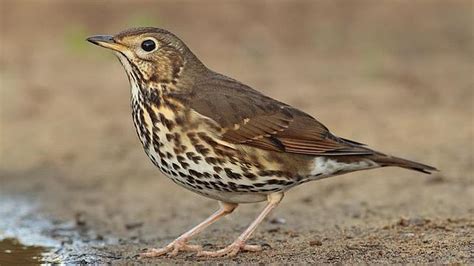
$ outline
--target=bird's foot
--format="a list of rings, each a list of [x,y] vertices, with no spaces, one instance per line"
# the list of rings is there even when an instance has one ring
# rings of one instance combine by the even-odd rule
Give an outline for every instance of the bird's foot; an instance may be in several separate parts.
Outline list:
[[[250,251],[255,252],[260,251],[262,250],[261,246],[257,245],[248,245],[243,242],[239,241],[235,241],[235,242],[224,248],[216,251],[198,251],[197,256],[210,257],[221,257],[225,256],[228,257],[232,257],[236,255],[241,251]]]
[[[185,240],[181,240],[177,239],[169,244],[165,247],[157,249],[154,248],[148,251],[140,254],[141,257],[149,258],[161,256],[166,254],[167,255],[171,257],[175,256],[181,251],[190,251],[197,252],[199,253],[202,249],[203,248],[199,245],[193,245],[187,244]]]

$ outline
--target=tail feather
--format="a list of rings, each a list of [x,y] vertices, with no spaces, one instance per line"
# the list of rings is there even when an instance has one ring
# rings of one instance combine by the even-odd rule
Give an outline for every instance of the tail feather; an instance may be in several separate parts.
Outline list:
[[[390,156],[384,155],[380,155],[375,158],[374,159],[375,162],[379,164],[383,167],[388,166],[395,166],[413,170],[428,174],[430,174],[435,171],[439,171],[435,167],[412,161],[401,158]]]

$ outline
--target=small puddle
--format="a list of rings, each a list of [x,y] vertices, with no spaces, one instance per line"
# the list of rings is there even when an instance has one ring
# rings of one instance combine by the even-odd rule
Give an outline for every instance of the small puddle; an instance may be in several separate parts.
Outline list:
[[[16,197],[7,197],[0,194],[0,265],[18,265],[48,263],[59,263],[62,261],[52,252],[60,247],[60,243],[46,234],[45,233],[52,227],[52,223],[48,220],[42,217],[37,210],[36,204],[22,198]]]
[[[24,245],[14,238],[7,238],[0,241],[0,265],[25,264],[33,264],[44,263],[43,257],[43,253],[48,251],[49,249],[44,247],[38,246],[30,246]]]
[[[119,259],[120,257],[114,254],[102,250],[105,244],[115,245],[119,244],[119,239],[112,236],[100,236],[79,221],[70,220],[66,221],[53,220],[39,211],[38,203],[29,200],[18,196],[7,196],[0,194],[0,266],[7,265],[46,264],[50,263],[57,264],[65,263],[78,264],[96,263]]]

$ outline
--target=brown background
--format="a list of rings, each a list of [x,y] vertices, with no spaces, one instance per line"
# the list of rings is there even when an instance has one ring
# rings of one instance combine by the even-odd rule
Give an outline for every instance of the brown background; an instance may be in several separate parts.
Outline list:
[[[133,129],[130,115],[128,82],[123,69],[111,53],[84,42],[88,35],[116,33],[131,26],[159,26],[176,33],[210,68],[246,83],[273,97],[305,110],[324,123],[337,135],[369,144],[376,149],[436,166],[442,171],[431,176],[399,169],[382,169],[355,173],[304,185],[289,192],[280,206],[258,230],[250,242],[266,244],[262,254],[244,253],[229,261],[242,262],[388,262],[474,263],[473,150],[473,49],[473,1],[463,1],[127,1],[9,1],[1,0],[1,30],[0,79],[1,83],[0,188],[4,219],[15,217],[19,229],[28,229],[64,243],[47,256],[67,262],[128,262],[138,260],[133,256],[143,248],[162,246],[215,210],[216,203],[180,188],[163,176],[146,158]],[[219,248],[231,242],[257,214],[262,204],[241,206],[230,218],[215,225],[194,240],[209,249]],[[178,262],[198,260],[191,254],[183,254],[174,259],[156,259],[155,262]],[[17,207],[21,202],[35,207],[18,217]],[[272,223],[276,218],[285,218],[285,224]],[[14,236],[21,238],[20,230]]]

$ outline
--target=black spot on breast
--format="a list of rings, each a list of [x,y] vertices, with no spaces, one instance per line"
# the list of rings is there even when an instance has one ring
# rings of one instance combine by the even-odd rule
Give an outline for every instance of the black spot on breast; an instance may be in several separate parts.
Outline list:
[[[192,152],[187,152],[186,155],[189,160],[192,160],[192,158],[194,155],[194,153]]]
[[[194,132],[191,132],[187,133],[187,135],[192,145],[195,146],[199,144],[199,140],[197,138],[195,133]]]
[[[159,167],[159,163],[158,162],[154,156],[149,156],[150,159],[154,165]]]
[[[194,177],[198,178],[202,178],[203,176],[203,174],[192,169],[189,169],[188,171],[190,175],[192,175]]]
[[[227,186],[234,190],[237,190],[237,184],[233,182],[228,182],[227,184],[229,185]]]
[[[166,136],[167,141],[169,141],[169,142],[174,139],[174,134],[167,133]]]
[[[159,142],[160,140],[159,134],[158,136],[159,128],[157,127],[153,127],[152,132],[153,141],[155,142],[155,141]]]
[[[196,183],[202,185],[209,185],[209,183],[207,181],[195,180]]]
[[[249,185],[240,184],[237,186],[239,189],[243,189],[246,190],[251,188],[253,186]]]
[[[152,127],[154,132],[156,128],[159,132],[159,128],[155,127],[155,123],[157,123],[159,122],[159,118],[157,116],[155,112],[151,107],[150,104],[145,103],[144,106],[149,116],[152,123]],[[160,105],[160,101],[159,98],[156,94],[156,92],[152,92],[153,95],[155,95],[155,97],[158,97],[157,99],[154,99],[158,102],[157,103],[153,102],[153,103],[155,106],[159,106]],[[155,139],[155,134],[154,137]]]
[[[180,164],[182,168],[187,169],[189,166],[189,164],[185,162],[186,160],[183,156],[179,155],[176,158]]]
[[[214,157],[206,157],[205,160],[208,164],[217,164],[217,159]]]
[[[252,180],[256,180],[257,178],[255,174],[251,173],[244,173],[244,176],[249,179]]]
[[[278,188],[273,188],[271,189],[259,189],[259,192],[265,192],[278,191],[282,189]]]
[[[197,152],[205,156],[208,154],[209,154],[210,150],[204,146],[200,144],[198,144],[194,146]]]
[[[160,160],[161,164],[165,167],[168,167],[168,163],[163,159]]]
[[[194,184],[196,182],[195,179],[189,176],[186,178],[187,182]]]
[[[141,141],[142,140],[144,148],[148,150],[151,143],[151,134],[148,129],[147,126],[146,122],[145,122],[143,106],[140,108],[139,109],[139,119],[137,119],[136,123],[136,125],[140,129],[138,130]]]
[[[221,165],[225,163],[226,162],[225,159],[216,157],[206,157],[205,160],[208,164],[216,165],[217,164]]]
[[[160,158],[165,158],[165,155],[159,148],[154,150],[159,154]],[[161,147],[162,145],[162,143],[158,143],[160,144],[157,146]]]
[[[151,89],[147,91],[149,91],[149,101],[150,101],[157,107],[159,107],[161,104],[161,94],[159,90]]]
[[[214,182],[209,182],[213,189],[217,190],[218,191],[222,191],[221,187],[219,186]]]
[[[269,170],[262,170],[257,173],[260,176],[266,176],[283,177],[292,177],[292,174],[288,172],[281,171]]]
[[[160,146],[161,148],[162,144],[159,140],[160,139],[154,139],[153,142],[153,147],[156,152],[160,151]]]
[[[265,182],[270,185],[277,185],[288,186],[294,183],[293,181],[288,181],[275,179],[271,179]]]
[[[167,127],[169,131],[172,131],[175,126],[174,122],[168,119],[161,113],[159,114],[160,120],[166,127]]]
[[[241,179],[241,175],[232,171],[230,168],[224,168],[224,170],[229,178],[232,179]]]
[[[194,153],[195,152],[187,152],[186,155],[188,159],[193,161],[194,163],[198,164],[199,162],[202,158]]]
[[[168,174],[169,174],[171,173],[167,170],[169,169],[164,168],[166,167],[160,166],[160,170],[165,173]]]
[[[241,157],[241,155],[239,158],[239,152],[233,149],[222,145],[218,145],[218,146],[212,146],[214,153],[218,156],[216,157],[225,158],[233,164],[236,165],[240,163]]]

